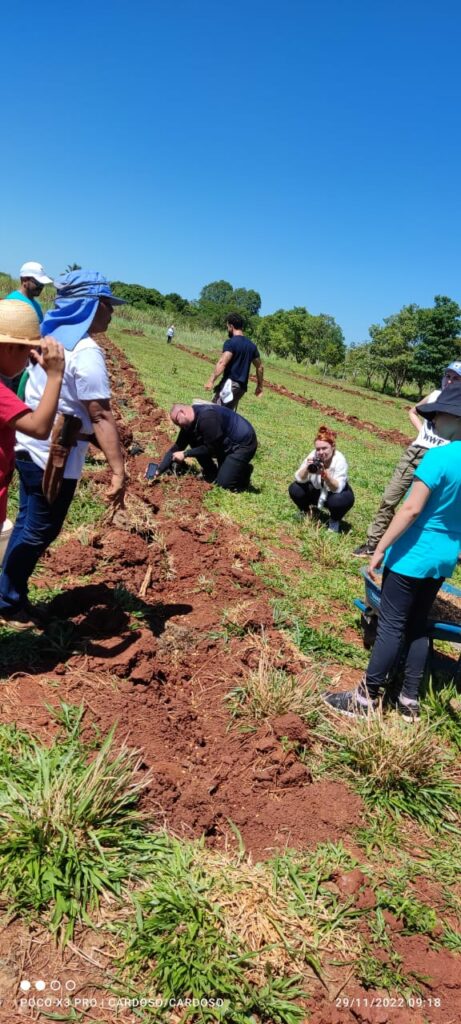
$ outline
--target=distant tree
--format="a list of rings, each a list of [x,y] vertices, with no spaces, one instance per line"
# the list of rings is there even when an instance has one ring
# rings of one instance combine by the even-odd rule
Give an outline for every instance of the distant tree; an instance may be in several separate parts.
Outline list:
[[[305,307],[296,307],[291,310],[280,310],[261,319],[258,324],[255,334],[255,338],[263,351],[275,353],[283,357],[291,356],[299,363],[305,361],[322,363],[325,371],[330,366],[335,366],[344,361],[345,346],[342,331],[333,318],[325,314],[315,316],[309,313]]]
[[[324,373],[330,368],[335,367],[343,363],[345,358],[345,345],[343,333],[333,317],[326,314],[320,314],[316,316],[311,316],[308,328],[308,332],[310,347],[310,353],[309,358],[311,362],[318,362],[322,364]]]
[[[345,357],[345,365],[347,376],[354,381],[361,379],[367,388],[371,388],[374,380],[377,374],[377,366],[373,355],[371,342],[353,343],[347,350]]]
[[[219,280],[206,285],[202,289],[199,298],[199,305],[204,306],[211,304],[222,307],[226,306],[231,302],[233,293],[233,286],[228,282],[223,280]]]
[[[185,299],[181,297],[178,293],[169,293],[164,295],[164,305],[166,309],[182,314],[189,313],[191,309],[190,303]]]
[[[370,351],[376,363],[376,367],[384,376],[383,388],[385,388],[388,380],[392,381],[394,389],[396,395],[400,395],[405,383],[414,376],[415,354],[420,336],[420,308],[413,304],[404,307],[397,313],[385,318],[383,326],[372,324],[369,330],[371,341]]]
[[[139,308],[146,309],[152,308],[163,309],[164,305],[164,297],[159,291],[153,288],[149,288],[136,284],[128,284],[119,281],[111,282],[112,289],[115,295],[126,300],[129,304]]]
[[[461,355],[461,308],[457,302],[445,296],[434,296],[434,307],[419,309],[419,336],[414,355],[412,377],[417,383],[421,393],[425,384],[429,383],[438,387],[444,370],[449,363]]]
[[[258,316],[261,305],[261,297],[258,292],[252,289],[239,288],[232,291],[231,304],[234,309],[240,312],[245,311],[249,316]]]
[[[68,273],[82,269],[80,265],[76,263],[72,263],[67,265],[66,270],[65,272]]]

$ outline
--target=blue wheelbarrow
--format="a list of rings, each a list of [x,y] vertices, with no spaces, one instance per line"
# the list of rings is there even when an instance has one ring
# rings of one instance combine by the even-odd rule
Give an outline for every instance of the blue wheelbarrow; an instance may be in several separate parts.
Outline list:
[[[363,634],[363,641],[366,649],[370,649],[373,645],[376,632],[377,617],[380,605],[381,593],[380,585],[370,577],[367,568],[363,567],[361,571],[364,578],[366,602],[358,598],[354,600],[354,604],[361,611],[361,623]],[[429,663],[433,660],[434,640],[447,641],[461,646],[461,607],[460,609],[460,624],[441,621],[429,620],[428,625],[429,647]],[[444,592],[452,594],[461,599],[461,590],[452,584],[444,583],[441,588]],[[461,653],[457,662],[454,680],[457,685],[461,682]]]

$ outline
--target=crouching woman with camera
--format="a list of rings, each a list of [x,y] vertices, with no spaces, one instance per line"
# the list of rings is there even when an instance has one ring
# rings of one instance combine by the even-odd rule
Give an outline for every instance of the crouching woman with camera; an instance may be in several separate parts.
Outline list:
[[[354,494],[348,482],[348,466],[344,455],[336,449],[336,433],[324,426],[320,426],[315,442],[315,447],[304,460],[296,473],[294,482],[290,484],[289,491],[290,497],[301,511],[305,512],[316,506],[319,510],[326,508],[330,515],[327,525],[329,530],[339,534],[341,520],[354,503]]]

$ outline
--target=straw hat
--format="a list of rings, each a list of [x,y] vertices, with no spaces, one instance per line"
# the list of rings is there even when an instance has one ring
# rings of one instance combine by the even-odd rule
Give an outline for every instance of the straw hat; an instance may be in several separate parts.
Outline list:
[[[25,345],[29,347],[41,344],[40,327],[38,316],[30,302],[12,299],[0,300],[0,344],[16,344]]]

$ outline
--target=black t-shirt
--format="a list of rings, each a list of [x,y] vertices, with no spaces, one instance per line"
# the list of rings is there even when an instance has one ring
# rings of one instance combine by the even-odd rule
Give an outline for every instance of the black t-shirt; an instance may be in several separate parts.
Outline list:
[[[233,356],[232,360],[227,365],[219,388],[229,378],[240,386],[245,392],[247,388],[251,364],[254,360],[261,358],[257,347],[248,337],[237,335],[225,341],[223,347],[223,352],[231,352]]]
[[[193,406],[195,414],[194,422],[190,426],[181,428],[176,441],[163,458],[158,468],[158,473],[162,472],[170,466],[174,452],[187,450],[187,455],[193,457],[208,455],[221,459],[241,446],[256,445],[257,440],[254,429],[250,422],[240,415],[224,406],[208,404]]]

